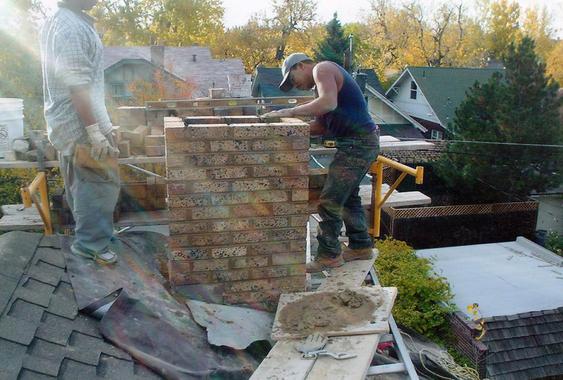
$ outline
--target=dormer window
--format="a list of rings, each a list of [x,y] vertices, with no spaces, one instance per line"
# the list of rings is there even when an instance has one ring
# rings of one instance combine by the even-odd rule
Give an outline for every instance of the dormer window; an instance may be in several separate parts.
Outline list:
[[[410,99],[417,99],[417,86],[415,82],[416,81],[411,81],[410,92]]]

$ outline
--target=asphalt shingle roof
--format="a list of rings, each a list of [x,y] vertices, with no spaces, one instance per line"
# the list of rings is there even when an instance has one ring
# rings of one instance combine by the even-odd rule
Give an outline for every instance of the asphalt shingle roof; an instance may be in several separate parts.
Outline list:
[[[98,329],[98,320],[79,314],[72,287],[65,269],[65,264],[58,237],[44,237],[40,234],[15,231],[0,236],[0,379],[110,379],[156,379],[161,378],[137,363],[125,352],[104,341]]]
[[[194,82],[197,86],[198,96],[207,96],[208,88],[222,88],[229,89],[236,85],[238,89],[236,95],[241,97],[250,96],[250,76],[245,73],[244,66],[241,59],[236,58],[226,59],[214,59],[209,48],[200,46],[171,47],[167,46],[164,49],[164,68],[171,73],[180,78]],[[109,46],[104,48],[104,71],[124,59],[141,59],[151,62],[151,50],[150,46],[125,47],[121,46]]]
[[[563,376],[563,307],[557,309],[531,312],[507,316],[498,316],[485,319],[487,332],[481,341],[488,347],[486,362],[487,376],[491,379],[523,379],[552,376]]]
[[[503,69],[483,68],[466,68],[444,67],[408,67],[407,70],[411,73],[420,89],[430,104],[443,126],[447,127],[449,123],[453,122],[455,115],[455,110],[466,97],[466,93],[473,85],[477,81],[481,83],[486,83],[495,72],[503,73]]]

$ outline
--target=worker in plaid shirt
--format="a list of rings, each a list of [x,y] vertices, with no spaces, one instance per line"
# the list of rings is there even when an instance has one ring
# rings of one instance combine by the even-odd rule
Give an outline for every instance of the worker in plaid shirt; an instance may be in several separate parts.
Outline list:
[[[92,259],[100,263],[114,263],[118,259],[109,247],[113,232],[113,213],[120,189],[119,178],[115,157],[119,154],[111,134],[112,126],[104,101],[103,46],[93,24],[93,19],[84,12],[96,5],[97,0],[65,0],[59,3],[59,9],[43,26],[40,38],[44,96],[44,108],[49,140],[59,152],[61,172],[64,178],[66,198],[75,220],[75,238],[71,248],[72,253]],[[87,147],[87,159],[80,155],[80,147]]]

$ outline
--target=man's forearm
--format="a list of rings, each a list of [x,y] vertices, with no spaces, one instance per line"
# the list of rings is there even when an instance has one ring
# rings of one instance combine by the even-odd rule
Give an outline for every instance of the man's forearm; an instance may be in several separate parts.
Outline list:
[[[291,109],[292,116],[321,116],[335,109],[334,107],[326,102],[322,98],[318,98],[310,102],[296,107]]]
[[[84,86],[76,86],[70,88],[71,95],[71,99],[72,103],[78,114],[80,119],[85,126],[89,126],[95,124],[97,121],[93,115],[90,94],[90,88],[89,84]]]

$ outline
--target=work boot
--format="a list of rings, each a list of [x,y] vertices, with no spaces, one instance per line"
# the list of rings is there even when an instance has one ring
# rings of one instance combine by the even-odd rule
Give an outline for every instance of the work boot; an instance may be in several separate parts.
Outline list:
[[[367,260],[372,259],[377,252],[377,250],[373,248],[369,248],[352,249],[348,247],[343,247],[343,260],[346,262],[357,260]]]
[[[318,255],[314,260],[306,265],[306,273],[317,273],[344,265],[344,261],[340,253],[337,257],[333,258],[321,256]]]

